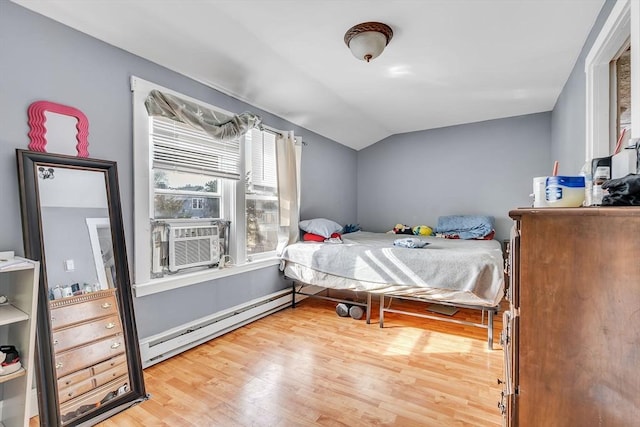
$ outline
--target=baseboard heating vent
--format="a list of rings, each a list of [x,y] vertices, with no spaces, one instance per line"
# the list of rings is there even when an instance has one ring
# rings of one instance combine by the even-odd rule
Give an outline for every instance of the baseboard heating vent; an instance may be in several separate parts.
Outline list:
[[[194,225],[182,226],[168,225],[169,241],[169,271],[174,272],[187,268],[201,266],[212,265],[218,263],[219,259],[219,240],[218,227],[214,225]]]
[[[291,290],[283,290],[248,302],[180,326],[156,335],[140,340],[140,346],[143,369],[233,330],[287,307],[291,305]]]

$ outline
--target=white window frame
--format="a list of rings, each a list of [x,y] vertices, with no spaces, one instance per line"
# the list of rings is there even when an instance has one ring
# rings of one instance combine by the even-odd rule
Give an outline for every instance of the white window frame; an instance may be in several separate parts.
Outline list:
[[[585,60],[586,86],[586,137],[585,160],[590,161],[594,158],[610,156],[611,128],[610,92],[611,88],[610,71],[610,63],[630,39],[631,43],[631,85],[632,89],[631,98],[631,141],[640,138],[640,93],[637,89],[640,85],[640,2],[628,0],[618,0],[601,30]]]
[[[222,180],[220,191],[222,197],[221,210],[222,217],[231,220],[229,245],[232,266],[221,269],[209,269],[183,273],[156,279],[151,279],[150,221],[151,207],[153,203],[153,180],[151,174],[151,154],[149,144],[149,117],[144,102],[150,91],[156,89],[202,105],[230,116],[235,114],[137,77],[131,76],[131,85],[133,104],[133,147],[134,181],[134,233],[133,288],[136,297],[139,297],[221,278],[278,264],[279,260],[276,255],[248,263],[244,242],[245,231],[244,220],[240,221],[236,218],[244,218],[244,185],[235,185],[229,180]],[[241,165],[244,162],[241,149]]]
[[[273,258],[277,256],[275,247],[273,250],[260,253],[252,254],[251,255],[247,254],[247,249],[246,240],[243,250],[245,255],[249,261],[256,261]],[[245,225],[245,229],[244,234],[246,239],[246,225],[247,221],[246,210],[246,205],[247,195],[243,185],[243,204],[242,212],[244,212],[243,217],[243,225]],[[245,157],[246,153],[246,140],[243,140],[242,161],[244,166],[247,162]],[[266,131],[275,134],[281,133],[279,131],[263,126]],[[259,199],[261,196],[253,196],[254,199]],[[246,172],[245,168],[242,172]],[[277,135],[276,140],[277,142]],[[277,170],[276,175],[277,177]],[[277,195],[276,198],[277,201]]]

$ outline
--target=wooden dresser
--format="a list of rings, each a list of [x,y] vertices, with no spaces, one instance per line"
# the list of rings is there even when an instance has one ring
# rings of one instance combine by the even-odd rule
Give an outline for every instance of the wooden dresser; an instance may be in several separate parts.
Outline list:
[[[61,415],[64,421],[66,413],[71,419],[76,411],[85,411],[114,395],[120,387],[127,387],[129,380],[122,325],[119,317],[115,288],[50,302],[50,308],[53,346],[55,353],[55,364],[58,386],[58,394]]]
[[[505,315],[502,338],[505,355],[505,371],[502,405],[507,426],[631,426],[640,424],[640,208],[632,207],[550,208],[513,210],[509,214],[516,222],[511,236],[509,258],[510,286],[507,297],[511,305]]]

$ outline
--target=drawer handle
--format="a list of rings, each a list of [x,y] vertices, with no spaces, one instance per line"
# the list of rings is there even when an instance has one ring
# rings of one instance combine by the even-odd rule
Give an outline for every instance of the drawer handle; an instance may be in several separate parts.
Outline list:
[[[65,385],[70,385],[72,382],[73,381],[67,380],[65,383]]]
[[[106,309],[110,308],[111,307],[111,303],[106,302],[101,305],[101,308]]]
[[[56,369],[59,369],[63,367],[63,363],[59,362],[57,362],[55,366]]]
[[[121,343],[120,342],[116,342],[112,344],[111,347],[113,349],[118,349],[116,348],[120,347]]]
[[[71,397],[75,394],[73,392],[69,392],[67,395],[69,397]]]
[[[53,341],[53,345],[57,345],[59,341],[57,339]]]
[[[105,326],[106,329],[111,329],[115,327],[116,326],[115,323],[111,322],[106,325]]]

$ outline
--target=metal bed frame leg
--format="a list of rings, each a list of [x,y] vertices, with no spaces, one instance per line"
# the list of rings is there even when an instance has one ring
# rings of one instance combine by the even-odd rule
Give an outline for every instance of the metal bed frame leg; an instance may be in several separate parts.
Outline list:
[[[296,304],[296,294],[295,281],[292,281],[292,298],[291,307],[292,309],[295,308]]]
[[[488,334],[488,348],[489,350],[493,350],[493,324],[494,314],[494,310],[493,308],[488,310],[488,322],[487,326]]]
[[[367,293],[367,297],[366,316],[366,323],[369,324],[370,324],[371,316],[371,301],[372,301],[371,297],[371,293]]]

